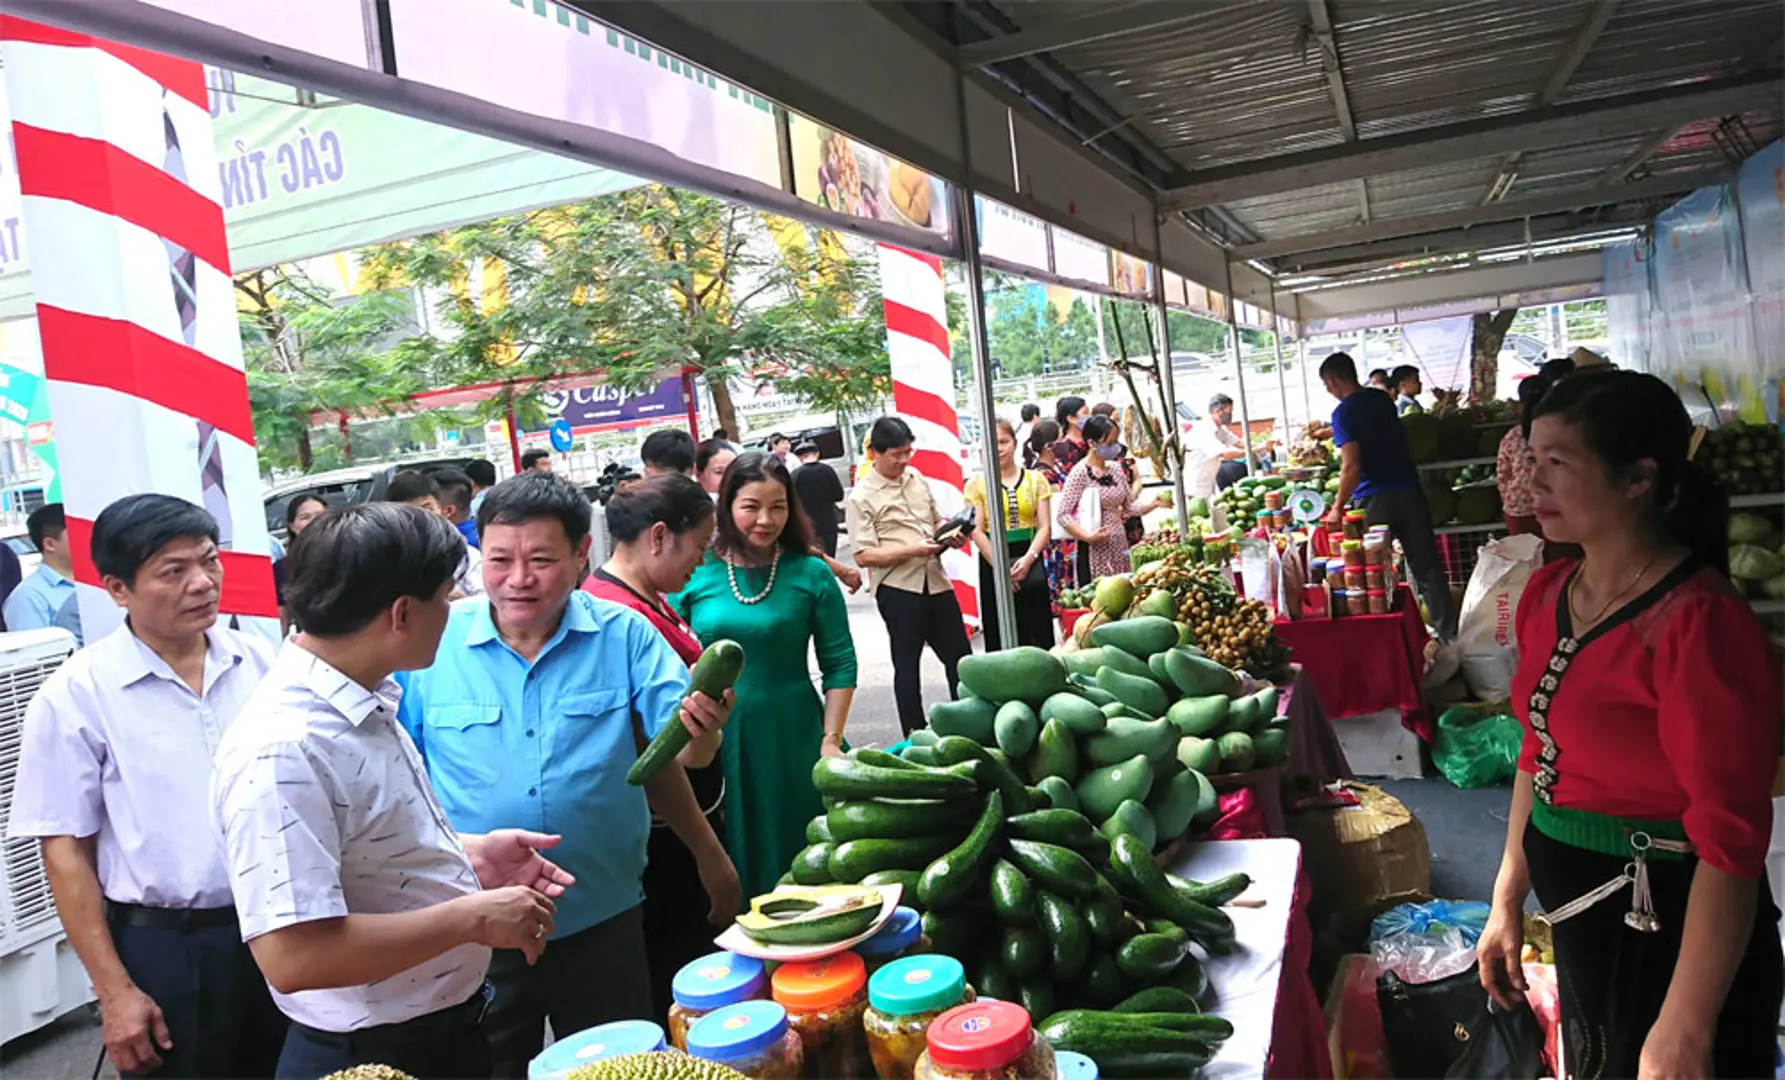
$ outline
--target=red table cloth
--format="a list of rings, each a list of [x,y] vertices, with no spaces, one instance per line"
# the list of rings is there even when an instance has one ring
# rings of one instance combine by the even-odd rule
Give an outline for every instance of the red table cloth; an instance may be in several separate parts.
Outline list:
[[[1434,730],[1423,699],[1422,682],[1428,633],[1410,588],[1404,584],[1398,588],[1397,609],[1389,614],[1281,620],[1274,625],[1277,637],[1294,650],[1294,661],[1303,667],[1329,717],[1342,718],[1399,709],[1404,726],[1429,742]]]

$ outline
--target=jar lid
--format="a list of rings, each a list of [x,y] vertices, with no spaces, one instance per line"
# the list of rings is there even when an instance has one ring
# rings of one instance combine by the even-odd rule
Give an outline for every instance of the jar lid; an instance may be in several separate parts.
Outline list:
[[[1344,514],[1344,519],[1352,521],[1361,521],[1366,519],[1366,515],[1365,511],[1359,510],[1347,510]]]
[[[766,983],[766,977],[762,963],[757,959],[722,951],[708,955],[685,965],[673,977],[671,989],[675,1002],[685,1008],[706,1011],[757,997]]]
[[[1366,595],[1371,598],[1378,597],[1386,597],[1386,589],[1376,588],[1366,590]]]
[[[1361,540],[1346,539],[1341,542],[1341,549],[1345,552],[1361,551],[1363,546]]]
[[[1275,512],[1270,509],[1262,509],[1256,512],[1256,517],[1262,520],[1271,518]]]
[[[666,1045],[664,1032],[657,1024],[641,1020],[627,1020],[600,1025],[559,1039],[532,1060],[528,1068],[528,1080],[561,1080],[576,1069],[602,1059],[636,1053],[662,1051]]]
[[[787,1010],[773,1001],[752,1000],[726,1006],[701,1017],[686,1033],[688,1053],[698,1058],[724,1062],[753,1056],[776,1045],[784,1038],[789,1026]]]
[[[816,961],[787,963],[777,969],[772,977],[773,999],[792,1010],[818,1010],[842,1004],[863,990],[866,982],[865,964],[860,956],[849,950]]]
[[[1069,1051],[1057,1051],[1055,1057],[1057,1080],[1099,1080],[1100,1074],[1098,1067],[1093,1060],[1082,1054]]]
[[[854,950],[865,958],[877,958],[901,952],[916,942],[921,934],[921,921],[917,912],[909,907],[898,906],[885,924],[869,939],[855,946]]]
[[[998,1069],[1021,1057],[1030,1047],[1035,1037],[1028,1013],[1019,1005],[988,999],[959,1006],[943,1014],[931,1023],[926,1034],[927,1052],[933,1063],[951,1071],[969,1072]]]
[[[873,975],[869,983],[870,1005],[879,1012],[900,1016],[942,1011],[959,1003],[965,992],[964,968],[959,961],[949,956],[935,954],[903,958],[888,964]]]

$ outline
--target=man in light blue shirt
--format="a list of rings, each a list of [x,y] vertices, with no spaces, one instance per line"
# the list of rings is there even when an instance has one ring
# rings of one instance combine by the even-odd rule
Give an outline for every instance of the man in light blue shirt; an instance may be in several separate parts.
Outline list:
[[[31,541],[40,553],[42,560],[37,570],[19,585],[6,600],[3,610],[6,628],[10,631],[44,629],[56,626],[56,617],[64,602],[75,593],[71,553],[69,549],[64,508],[61,503],[49,503],[40,507],[27,518],[27,527]]]
[[[421,753],[439,801],[457,831],[524,827],[563,835],[553,859],[578,880],[559,903],[551,944],[535,966],[514,950],[497,950],[488,973],[496,992],[486,1022],[496,1077],[520,1077],[543,1047],[545,1019],[560,1036],[618,1019],[653,1019],[642,923],[642,879],[653,806],[692,851],[723,851],[693,796],[683,769],[674,765],[640,789],[625,782],[640,747],[667,723],[683,723],[695,736],[678,760],[699,767],[714,758],[730,704],[688,694],[688,670],[643,616],[577,590],[590,543],[591,507],[576,486],[547,472],[526,472],[491,488],[478,516],[486,593],[456,602],[432,667],[407,674],[399,716]],[[730,904],[738,906],[734,870]]]

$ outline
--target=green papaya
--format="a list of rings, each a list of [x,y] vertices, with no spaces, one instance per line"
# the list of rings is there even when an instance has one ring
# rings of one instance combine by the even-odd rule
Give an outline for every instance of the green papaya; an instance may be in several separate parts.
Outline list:
[[[1070,691],[1053,694],[1043,702],[1039,714],[1039,720],[1043,723],[1057,718],[1076,735],[1091,735],[1103,730],[1106,724],[1106,718],[1099,705]],[[1107,696],[1114,697],[1106,691],[1099,691]]]
[[[1062,720],[1049,719],[1041,728],[1036,745],[1028,761],[1030,778],[1038,784],[1049,777],[1056,777],[1068,783],[1075,781],[1079,775],[1078,756],[1076,739]]]
[[[1158,832],[1155,820],[1142,803],[1134,800],[1124,800],[1110,817],[1099,826],[1099,832],[1112,840],[1118,834],[1125,833],[1133,836],[1145,844],[1149,852],[1157,846]]]
[[[1144,755],[1138,755],[1126,761],[1091,770],[1080,779],[1075,787],[1082,812],[1094,821],[1106,820],[1124,800],[1143,801],[1152,786],[1153,770],[1149,761]]]
[[[1179,762],[1189,769],[1207,774],[1220,772],[1220,751],[1214,739],[1192,736],[1186,736],[1179,741],[1177,755]]]
[[[1182,649],[1173,649],[1168,653],[1165,664],[1172,681],[1183,695],[1195,697],[1222,694],[1231,698],[1239,696],[1240,684],[1236,675],[1220,664]]]
[[[1230,699],[1222,694],[1182,698],[1169,707],[1166,717],[1183,736],[1201,736],[1217,730],[1227,721],[1230,709]]]
[[[1035,710],[1023,701],[1012,701],[999,706],[994,718],[994,736],[998,748],[1011,757],[1021,757],[1027,754],[1035,743],[1039,733],[1040,723]]]
[[[1290,733],[1286,728],[1268,727],[1254,734],[1255,762],[1258,767],[1268,767],[1286,760],[1289,750]]]
[[[1178,630],[1170,616],[1143,614],[1098,626],[1090,633],[1093,646],[1117,648],[1143,661],[1155,654],[1175,647],[1178,643]]]
[[[1140,754],[1155,762],[1174,755],[1179,736],[1177,730],[1168,720],[1139,721],[1124,717],[1111,718],[1104,731],[1085,738],[1080,749],[1087,760],[1098,766],[1109,765]]]
[[[1185,770],[1173,776],[1163,786],[1157,783],[1146,804],[1161,839],[1168,841],[1182,835],[1189,827],[1197,807],[1200,786],[1198,774]]]
[[[981,698],[999,705],[1015,699],[1038,703],[1066,687],[1067,673],[1061,659],[1033,646],[1021,646],[1016,648],[964,656],[957,667],[959,682]]]
[[[1107,666],[1096,675],[1099,687],[1116,696],[1121,702],[1151,718],[1161,717],[1166,711],[1170,703],[1163,689],[1149,677],[1145,678],[1128,675]]]
[[[994,740],[994,722],[998,706],[988,700],[976,697],[953,701],[941,701],[931,705],[928,713],[929,727],[938,736],[953,735],[968,738],[983,745],[991,745]]]

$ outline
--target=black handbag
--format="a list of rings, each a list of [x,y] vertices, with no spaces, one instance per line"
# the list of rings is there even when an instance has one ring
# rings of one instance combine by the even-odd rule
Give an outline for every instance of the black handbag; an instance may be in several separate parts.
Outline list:
[[[1384,973],[1377,981],[1377,996],[1390,1063],[1395,1077],[1405,1080],[1446,1076],[1452,1065],[1464,1054],[1471,1040],[1470,1026],[1482,1016],[1488,999],[1474,966],[1461,973],[1428,983],[1406,983],[1392,972]]]
[[[1528,1005],[1521,1005],[1511,1012],[1503,1011],[1490,997],[1484,1010],[1468,1028],[1468,1038],[1464,1051],[1445,1074],[1447,1080],[1533,1080],[1544,1075],[1543,1055],[1544,1037],[1535,1015]]]

